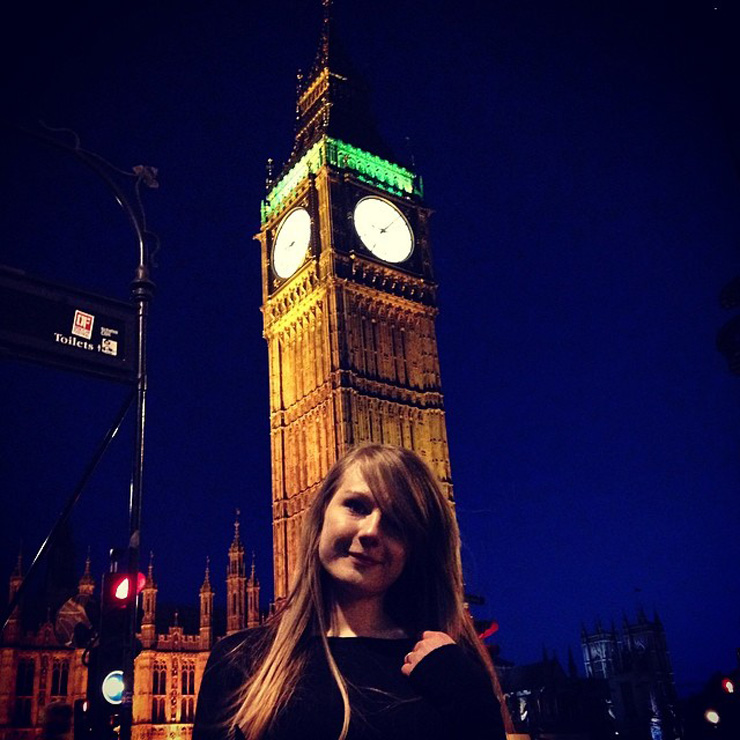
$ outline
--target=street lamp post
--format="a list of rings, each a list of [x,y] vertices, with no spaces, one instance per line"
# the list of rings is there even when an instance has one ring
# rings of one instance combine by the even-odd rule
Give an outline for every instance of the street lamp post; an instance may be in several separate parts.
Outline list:
[[[21,130],[26,134],[73,155],[103,180],[126,215],[135,234],[138,248],[138,261],[131,287],[131,299],[136,308],[137,318],[136,347],[136,378],[135,382],[136,414],[128,515],[129,519],[128,564],[129,583],[136,583],[139,563],[145,439],[147,376],[147,335],[149,306],[154,294],[154,284],[151,279],[151,255],[147,240],[156,236],[148,231],[139,193],[142,184],[152,188],[158,187],[156,167],[136,166],[131,173],[122,172],[101,157],[81,147],[79,137],[69,130],[44,127],[46,131]],[[130,740],[132,732],[136,620],[138,599],[131,599],[128,604],[123,645],[123,677],[124,689],[121,711],[120,740]],[[115,172],[135,179],[134,188],[139,209],[134,209],[120,186],[110,175]],[[36,557],[35,564],[52,543],[54,536],[68,516],[81,491],[81,484]],[[65,133],[72,135],[72,144],[50,134]],[[114,434],[115,430],[106,437],[103,451]],[[122,415],[114,429],[121,425]]]

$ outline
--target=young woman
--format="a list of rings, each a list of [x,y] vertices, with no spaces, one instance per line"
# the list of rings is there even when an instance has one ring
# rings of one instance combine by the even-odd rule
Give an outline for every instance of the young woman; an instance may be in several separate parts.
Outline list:
[[[406,449],[369,443],[353,449],[332,468],[307,513],[294,584],[279,612],[265,626],[221,639],[212,652],[200,687],[193,740],[279,740],[304,738],[332,740],[499,739],[505,737],[489,659],[464,608],[457,522],[432,473],[418,456]]]

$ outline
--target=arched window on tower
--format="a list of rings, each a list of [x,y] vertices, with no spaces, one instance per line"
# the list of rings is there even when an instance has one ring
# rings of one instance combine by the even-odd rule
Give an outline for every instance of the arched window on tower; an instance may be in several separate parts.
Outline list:
[[[31,709],[34,691],[34,685],[35,663],[33,659],[19,659],[16,675],[16,695],[13,719],[13,725],[17,727],[26,727],[31,725]]]
[[[55,659],[53,662],[52,673],[51,695],[54,697],[62,697],[67,696],[68,690],[69,662],[68,660]]]
[[[364,358],[365,372],[368,377],[375,377],[377,374],[377,356],[376,333],[374,321],[363,316],[361,324],[362,326],[362,341],[364,353]]]
[[[181,713],[180,721],[186,723],[190,723],[194,721],[195,674],[195,668],[193,662],[188,661],[183,664],[182,671],[182,686]]]
[[[152,722],[156,724],[160,724],[165,722],[165,700],[167,671],[165,661],[156,661],[154,665],[152,685],[152,692],[153,696],[152,703]]]
[[[181,700],[181,716],[180,721],[183,723],[192,723],[194,720],[194,702],[193,698],[187,697],[183,697]]]

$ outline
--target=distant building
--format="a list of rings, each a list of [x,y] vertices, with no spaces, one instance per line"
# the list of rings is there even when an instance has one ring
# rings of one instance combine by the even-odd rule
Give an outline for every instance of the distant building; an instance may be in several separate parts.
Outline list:
[[[656,612],[651,622],[640,607],[635,624],[631,624],[625,615],[621,632],[613,624],[606,631],[599,620],[590,634],[583,626],[581,633],[583,656],[587,676],[607,682],[616,725],[619,735],[634,740],[673,740],[682,736],[676,710],[677,700],[672,668],[663,626]]]
[[[606,682],[579,677],[571,654],[568,675],[563,669],[556,657],[550,657],[544,652],[542,662],[525,665],[504,665],[497,662],[506,703],[517,734],[536,740],[604,740],[615,738],[615,724],[610,712],[609,690]]]
[[[214,590],[211,585],[209,564],[199,592],[199,621],[197,633],[186,634],[176,610],[170,624],[161,632],[157,625],[157,585],[150,561],[145,585],[141,594],[141,628],[138,636],[143,648],[135,662],[133,717],[133,740],[186,740],[191,737],[197,694],[208,657],[215,640]],[[59,617],[48,612],[38,629],[28,630],[23,627],[21,606],[11,616],[0,641],[0,740],[29,740],[41,737],[44,724],[50,716],[84,701],[87,696],[87,671],[85,650],[72,644]],[[247,574],[237,518],[233,540],[229,548],[226,582],[226,634],[260,624],[259,598],[260,588],[252,561],[251,574]],[[65,605],[60,613],[73,614],[77,605],[84,606],[94,599],[95,581],[90,572],[90,560],[88,556],[84,573],[79,581],[76,594]],[[23,580],[20,556],[10,579],[10,599],[14,595]]]

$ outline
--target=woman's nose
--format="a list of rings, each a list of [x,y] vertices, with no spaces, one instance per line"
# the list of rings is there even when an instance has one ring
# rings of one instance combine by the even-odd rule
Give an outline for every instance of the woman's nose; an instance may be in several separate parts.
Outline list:
[[[380,531],[381,512],[376,509],[365,517],[363,518],[360,529],[359,534],[361,538],[377,538]]]

